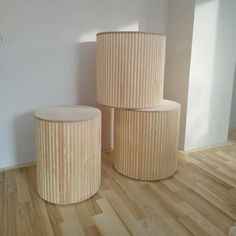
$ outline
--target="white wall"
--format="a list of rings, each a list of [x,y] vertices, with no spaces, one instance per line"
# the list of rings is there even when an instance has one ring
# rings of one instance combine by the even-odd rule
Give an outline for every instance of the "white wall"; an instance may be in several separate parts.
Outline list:
[[[234,84],[233,91],[232,100],[231,109],[230,124],[230,128],[232,129],[236,129],[236,65],[235,67],[235,71]]]
[[[236,0],[196,0],[194,21],[192,51],[189,84],[187,112],[185,144],[185,150],[204,147],[223,143],[227,141],[230,113],[230,108],[232,91],[236,56],[236,30],[235,26],[236,18]]]
[[[191,54],[193,24],[195,0],[169,0],[168,16],[167,27],[167,33],[166,68],[165,72],[164,93],[164,97],[168,99],[173,100],[181,104],[181,110],[180,133],[179,146],[182,150],[184,147],[185,135],[186,115],[187,105],[188,89],[189,73]]]
[[[35,160],[33,112],[43,106],[67,104],[95,104],[95,38],[96,32],[114,30],[139,30],[166,33],[167,0],[118,0],[103,0],[99,1],[91,0],[47,0],[37,1],[23,0],[19,1],[15,0],[8,1],[0,0],[0,32],[3,36],[4,41],[0,48],[0,105],[1,109],[0,128],[0,168],[8,167],[31,162]]]

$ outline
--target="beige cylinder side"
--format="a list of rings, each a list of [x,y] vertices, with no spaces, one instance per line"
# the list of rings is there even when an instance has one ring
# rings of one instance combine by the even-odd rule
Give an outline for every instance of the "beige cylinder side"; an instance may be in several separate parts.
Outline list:
[[[164,74],[165,52],[166,37],[162,35],[152,33],[132,32],[108,32],[97,34],[97,101],[101,104],[107,106],[123,108],[145,108],[159,105],[163,97],[163,84]]]
[[[44,199],[50,202],[60,204],[66,204],[78,202],[86,199],[95,194],[98,190],[100,185],[101,161],[101,117],[94,119],[86,120],[75,122],[51,122],[35,118],[37,153],[37,183],[39,195]]]
[[[179,125],[180,107],[177,103],[167,102],[167,103],[171,104],[171,108],[166,104],[162,105],[159,110],[133,110],[115,109],[115,116],[114,161],[114,168],[120,173],[131,178],[143,180],[158,180],[166,178],[174,174],[177,169],[177,153],[178,147]]]

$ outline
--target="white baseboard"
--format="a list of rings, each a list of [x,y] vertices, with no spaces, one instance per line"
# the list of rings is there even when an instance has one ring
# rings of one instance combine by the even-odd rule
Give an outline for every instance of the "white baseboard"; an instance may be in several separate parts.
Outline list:
[[[211,149],[227,145],[228,144],[228,140],[227,142],[213,145],[205,146],[206,147],[195,148],[185,149],[184,152],[190,152],[203,151],[209,149]]]
[[[32,166],[36,165],[36,162],[29,162],[31,163],[26,163],[12,166],[1,168],[0,167],[0,172],[7,171],[7,170],[11,170],[21,168]]]

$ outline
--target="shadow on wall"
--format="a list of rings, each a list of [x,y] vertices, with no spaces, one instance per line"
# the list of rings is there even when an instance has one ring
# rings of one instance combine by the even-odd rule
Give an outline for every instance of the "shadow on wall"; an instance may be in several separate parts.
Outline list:
[[[225,1],[215,0],[197,0],[195,8],[195,17],[196,25],[194,25],[194,33],[191,66],[191,78],[189,90],[190,97],[188,108],[188,120],[185,143],[185,150],[204,147],[221,144],[227,142],[229,118],[231,101],[231,94],[233,82],[235,61],[236,56],[235,51],[236,32],[234,29],[235,10],[236,5],[234,0]],[[204,24],[207,20],[208,24]]]
[[[212,90],[214,86],[214,71],[216,43],[219,9],[219,0],[197,0],[195,4],[194,26],[193,35],[192,50],[191,61],[189,94],[190,94],[188,103],[187,132],[185,139],[185,149],[199,148],[205,146],[212,134],[210,131],[213,122],[211,122],[211,102]],[[209,22],[207,27],[204,27],[205,21]]]
[[[224,1],[218,0],[219,4],[218,11],[217,25],[215,47],[214,54],[213,75],[212,84],[212,88],[210,96],[210,103],[209,132],[214,135],[213,139],[212,144],[220,144],[228,141],[228,135],[230,118],[231,104],[232,102],[236,106],[233,100],[232,94],[235,75],[235,71],[236,49],[235,45],[236,35],[236,31],[234,26],[235,22],[235,16],[236,4],[234,0]]]
[[[1,79],[0,94],[9,102],[1,107],[7,118],[1,125],[5,128],[4,132],[9,136],[0,143],[0,150],[4,160],[0,166],[2,168],[35,161],[34,126],[33,112],[41,107],[47,106],[77,104],[93,105],[96,101],[96,67],[95,36],[98,31],[125,30],[157,31],[165,34],[165,22],[167,3],[163,0],[138,1],[134,0],[126,1],[104,1],[99,4],[95,1],[61,1],[56,4],[47,1],[31,2],[23,0],[21,4],[27,6],[19,8],[15,1],[5,1],[0,10],[0,14],[3,19],[15,19],[15,14],[17,10],[17,19],[14,24],[2,24],[1,29],[5,35],[9,35],[9,44],[2,45],[0,54],[1,70]],[[31,16],[39,9],[43,9],[41,18]]]
[[[78,97],[77,99],[81,105],[94,105],[94,101],[96,101],[96,42],[82,42],[77,45],[78,49],[78,57],[75,58],[75,63],[78,63],[76,74],[77,80],[75,84],[76,88],[78,91]],[[28,113],[22,114],[14,119],[13,131],[14,143],[15,162],[19,165],[23,164],[27,164],[35,161],[36,156],[35,141],[34,113],[33,111]]]
[[[80,58],[79,56],[78,75],[79,76],[78,83],[78,100],[80,104],[85,105],[93,105],[96,100],[96,42],[80,42],[78,48],[79,46],[79,52]]]
[[[15,161],[18,165],[30,163],[35,161],[35,139],[34,118],[34,114],[32,111],[31,113],[27,113],[19,116],[15,118],[13,128],[14,126],[14,141],[15,145],[13,146],[15,153]],[[31,157],[31,160],[29,160],[29,157]]]
[[[113,109],[108,107],[102,106],[96,103],[96,42],[80,42],[78,48],[79,46],[79,56],[80,54],[78,69],[78,77],[79,75],[78,84],[78,99],[81,105],[89,105],[94,106],[98,108],[102,111],[102,149],[109,149],[109,150],[113,148],[113,121],[114,117]]]
[[[232,97],[231,109],[230,122],[229,129],[236,129],[236,63],[235,66],[234,79],[234,83]]]

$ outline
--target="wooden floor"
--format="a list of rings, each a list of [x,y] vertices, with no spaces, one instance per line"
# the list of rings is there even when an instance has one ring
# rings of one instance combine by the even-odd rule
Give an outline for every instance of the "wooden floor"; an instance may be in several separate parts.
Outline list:
[[[103,155],[102,178],[102,185],[99,192],[92,198],[79,204],[64,206],[59,206],[48,203],[39,198],[36,192],[35,166],[0,172],[0,235],[26,236],[35,235],[67,235],[71,236],[78,235],[105,235],[114,236],[119,235],[123,236],[128,235],[162,235],[195,235],[199,236],[210,235],[227,235],[230,227],[236,220],[236,132],[231,132],[230,141],[227,145],[211,149],[188,153],[179,152],[179,167],[175,176],[166,180],[158,182],[142,182],[129,179],[116,173],[112,166],[112,152],[107,152]]]

